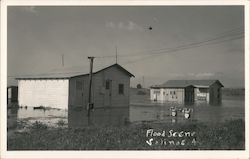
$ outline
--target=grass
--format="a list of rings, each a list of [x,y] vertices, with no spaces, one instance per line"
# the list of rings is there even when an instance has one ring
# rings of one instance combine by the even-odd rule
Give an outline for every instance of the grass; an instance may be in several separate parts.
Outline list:
[[[229,150],[233,149],[236,150],[243,150],[245,147],[244,129],[245,125],[243,120],[232,120],[221,123],[203,123],[195,122],[174,124],[160,123],[145,122],[138,124],[133,124],[128,126],[114,127],[88,127],[81,129],[70,129],[63,127],[51,128],[41,123],[37,122],[33,124],[28,132],[16,133],[14,135],[8,136],[8,150],[158,150],[162,149],[171,150]],[[154,141],[162,139],[168,144],[163,145],[153,143],[151,146],[146,143],[151,137],[146,137],[146,131],[151,128],[158,132],[173,130],[179,132],[183,131],[188,132],[195,132],[194,137],[152,137]],[[167,140],[172,140],[177,143],[183,139],[185,140],[185,145],[170,145]],[[197,141],[195,145],[191,142],[193,139]]]

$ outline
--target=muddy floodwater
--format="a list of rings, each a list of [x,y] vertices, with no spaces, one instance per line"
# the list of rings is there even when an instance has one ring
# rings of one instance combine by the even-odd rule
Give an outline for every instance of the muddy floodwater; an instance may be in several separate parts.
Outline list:
[[[157,102],[151,101],[147,98],[142,97],[130,97],[132,98],[129,109],[129,122],[152,121],[177,122],[190,121],[213,122],[221,122],[226,120],[235,119],[245,119],[244,102],[244,97],[238,97],[224,98],[220,104],[210,104],[204,101],[195,102],[194,104],[186,104],[166,102]],[[22,120],[31,122],[40,121],[49,125],[56,125],[59,121],[63,120],[67,125],[68,119],[68,111],[66,110],[53,109],[45,110],[33,109],[33,107],[26,107],[28,108],[8,109],[8,126],[14,123],[12,122],[15,121]],[[188,119],[184,117],[183,109],[190,109],[190,115]],[[171,111],[171,107],[176,107],[176,116],[172,116]],[[119,112],[116,111],[115,114],[117,116]]]
[[[226,120],[235,119],[244,119],[245,115],[244,110],[244,99],[240,98],[241,99],[234,98],[232,99],[223,99],[221,104],[210,104],[204,101],[200,101],[193,104],[188,104],[174,103],[166,102],[160,103],[154,102],[141,104],[139,103],[131,104],[130,109],[130,121],[134,122],[137,121],[150,121],[154,120],[169,121],[182,122],[180,121],[192,120],[204,122],[221,122]],[[177,110],[177,114],[175,117],[171,116],[170,108],[175,106]],[[190,109],[190,116],[187,120],[184,116],[183,109]]]

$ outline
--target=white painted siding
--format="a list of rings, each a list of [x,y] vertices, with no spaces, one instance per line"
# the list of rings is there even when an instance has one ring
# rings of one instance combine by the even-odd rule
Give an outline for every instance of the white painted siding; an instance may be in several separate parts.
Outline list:
[[[161,96],[160,98],[161,94],[161,90],[159,89],[155,89],[151,88],[150,91],[150,99],[153,100],[160,100]]]
[[[157,101],[176,101],[180,102],[184,101],[184,89],[182,88],[165,88],[155,89],[151,88],[150,91],[150,99],[152,100],[156,100],[157,98]],[[173,93],[174,91],[174,95]]]
[[[19,80],[18,82],[18,86],[19,88],[18,93],[19,105],[22,106],[43,106],[57,108],[63,109],[67,109],[68,107],[68,97],[69,81],[66,79],[61,79],[57,80]]]
[[[172,101],[183,102],[184,100],[184,92],[185,92],[183,88],[168,88],[167,90],[166,88],[167,101]]]
[[[205,91],[201,92],[200,89],[201,88],[195,88],[195,100],[203,100],[209,102],[209,93],[208,89],[207,92],[203,92]]]

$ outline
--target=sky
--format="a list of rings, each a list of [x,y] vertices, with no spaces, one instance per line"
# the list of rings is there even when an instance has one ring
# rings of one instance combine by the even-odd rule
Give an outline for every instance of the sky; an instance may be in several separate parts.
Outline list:
[[[23,6],[8,6],[7,65],[8,85],[16,85],[15,77],[44,74],[56,74],[62,72],[76,72],[89,70],[89,63],[88,56],[94,56],[94,68],[100,68],[116,63],[115,55],[117,52],[117,62],[131,73],[135,75],[135,78],[131,78],[131,86],[134,87],[140,82],[145,87],[157,84],[162,84],[168,80],[177,79],[217,79],[221,81],[225,87],[244,87],[244,8],[240,6],[135,6],[112,7],[96,6],[61,7],[35,6],[31,7]]]

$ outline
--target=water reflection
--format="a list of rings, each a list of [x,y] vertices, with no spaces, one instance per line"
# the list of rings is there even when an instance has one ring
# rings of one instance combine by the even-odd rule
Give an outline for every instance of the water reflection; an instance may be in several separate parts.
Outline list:
[[[132,122],[137,121],[144,121],[163,120],[167,122],[177,122],[192,121],[215,122],[220,122],[229,119],[244,119],[244,100],[230,99],[225,99],[221,102],[217,103],[216,102],[212,103],[208,103],[204,101],[200,101],[193,103],[184,103],[165,102],[156,103],[158,102],[153,102],[145,104],[138,104],[140,103],[132,104],[131,102],[130,113],[130,119]],[[171,113],[171,107],[175,107],[177,109],[177,113],[176,117],[170,115]],[[185,110],[190,109],[190,115],[188,119],[185,116]]]
[[[8,109],[7,112],[7,128],[9,129],[13,129],[17,127],[17,117],[18,109],[16,108],[12,108],[14,109]]]
[[[10,108],[9,107],[7,117],[8,115],[7,127],[10,129],[16,128],[18,119],[19,120],[25,120],[31,122],[39,121],[49,125],[56,125],[59,120],[63,120],[66,124],[67,122],[67,118],[68,114],[67,110],[55,109],[48,109],[50,110],[42,109],[33,109],[33,107],[16,107],[14,108]]]
[[[223,102],[217,104],[213,103],[212,104],[202,101],[194,103],[184,104],[180,103],[168,102],[163,103],[139,101],[130,104],[130,108],[105,109],[96,109],[92,114],[91,120],[93,123],[97,123],[101,125],[117,124],[124,123],[124,119],[131,121],[129,122],[146,121],[161,121],[175,123],[189,121],[217,122],[220,122],[229,119],[244,119],[245,115],[244,104],[244,99],[225,99],[221,101]],[[29,107],[25,108],[22,108],[16,108],[8,109],[8,128],[15,128],[17,124],[17,120],[41,121],[51,125],[56,124],[60,120],[64,120],[66,124],[69,121],[72,126],[82,126],[87,125],[87,116],[85,110],[70,110],[68,119],[68,110],[53,109],[47,110],[40,109],[34,110],[33,107]],[[189,118],[185,118],[185,111],[187,111],[190,110]],[[171,107],[176,109],[176,116],[174,116],[171,110]]]
[[[129,118],[129,107],[125,107],[117,108],[113,107],[107,108],[97,108],[90,112],[90,118],[88,118],[87,114],[87,110],[82,107],[75,107],[71,106],[69,110],[69,119],[68,117],[69,123],[69,127],[75,128],[79,128],[87,126],[90,124],[91,125],[101,126],[118,125],[124,125]]]

